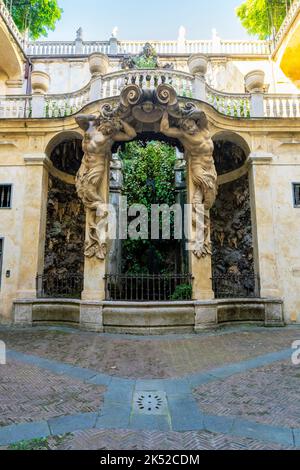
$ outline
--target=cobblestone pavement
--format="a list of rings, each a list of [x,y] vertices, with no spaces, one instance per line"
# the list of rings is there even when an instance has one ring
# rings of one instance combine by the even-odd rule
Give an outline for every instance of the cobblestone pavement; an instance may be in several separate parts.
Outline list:
[[[202,371],[208,370],[216,366],[247,359],[284,348],[289,348],[293,341],[300,339],[300,329],[276,329],[252,328],[223,334],[219,333],[212,335],[192,335],[185,337],[168,336],[157,339],[102,335],[79,333],[69,334],[65,331],[57,331],[34,329],[24,330],[17,329],[5,331],[0,331],[0,339],[6,342],[8,348],[95,370],[101,372],[120,377],[147,379],[179,377]]]
[[[131,450],[226,449],[300,449],[300,406],[297,399],[299,386],[300,368],[291,364],[292,342],[300,339],[300,328],[266,329],[248,326],[231,328],[221,331],[193,335],[158,337],[137,337],[91,334],[65,328],[38,328],[28,329],[0,328],[0,339],[7,344],[7,365],[0,367],[0,447],[9,449],[13,443],[19,448]]]
[[[254,420],[261,423],[294,428],[300,428],[300,407],[299,396],[300,374],[300,367],[293,366],[290,361],[285,361],[250,371],[244,374],[239,374],[223,380],[221,388],[219,383],[214,383],[201,386],[194,391],[197,400],[202,411],[206,413],[221,416],[230,416],[234,415],[242,418]]]

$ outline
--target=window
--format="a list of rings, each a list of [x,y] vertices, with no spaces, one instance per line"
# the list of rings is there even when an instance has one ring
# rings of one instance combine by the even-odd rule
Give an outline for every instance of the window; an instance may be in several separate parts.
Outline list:
[[[1,288],[2,272],[2,268],[3,252],[3,239],[0,238],[0,288]]]
[[[293,186],[294,203],[294,207],[299,208],[300,208],[300,183],[294,183]]]
[[[12,189],[12,185],[8,184],[0,184],[0,209],[7,209],[11,208],[11,201]]]

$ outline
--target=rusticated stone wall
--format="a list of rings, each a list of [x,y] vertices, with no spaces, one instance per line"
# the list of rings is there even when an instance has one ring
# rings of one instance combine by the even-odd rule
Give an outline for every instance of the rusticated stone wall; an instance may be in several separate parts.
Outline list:
[[[79,274],[83,272],[84,256],[85,218],[85,214],[84,209],[76,193],[75,186],[66,183],[56,178],[49,176],[49,189],[47,215],[47,225],[45,255],[45,268],[44,272],[46,276],[61,275],[68,272],[69,273]]]
[[[220,186],[217,200],[211,212],[212,245],[213,247],[213,277],[232,276],[236,279],[231,285],[226,281],[218,281],[222,289],[225,289],[225,284],[235,292],[241,295],[254,294],[255,289],[254,274],[254,268],[253,245],[251,215],[248,174],[238,180]]]

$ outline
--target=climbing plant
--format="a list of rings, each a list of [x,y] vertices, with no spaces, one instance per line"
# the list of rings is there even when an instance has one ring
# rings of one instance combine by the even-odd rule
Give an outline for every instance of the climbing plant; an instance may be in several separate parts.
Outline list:
[[[128,206],[136,204],[142,204],[147,207],[149,215],[149,226],[151,223],[151,204],[158,204],[160,205],[165,204],[171,206],[176,203],[175,180],[175,175],[174,170],[176,158],[175,149],[167,144],[155,141],[144,144],[140,142],[133,142],[126,145],[120,156],[123,160],[124,164],[124,187],[123,194],[127,196]],[[152,240],[148,239],[126,240],[123,245],[123,271],[129,273],[153,273],[157,272],[161,273],[172,272],[176,269],[176,253],[178,246],[178,241],[174,240]]]

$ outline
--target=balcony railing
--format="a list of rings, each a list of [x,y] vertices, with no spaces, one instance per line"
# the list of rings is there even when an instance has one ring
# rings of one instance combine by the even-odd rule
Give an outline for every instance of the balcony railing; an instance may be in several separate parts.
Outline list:
[[[252,108],[252,94],[233,94],[218,92],[207,85],[205,97],[197,96],[196,78],[192,75],[184,72],[162,69],[164,70],[137,70],[116,72],[102,77],[97,97],[91,95],[91,82],[80,90],[70,94],[45,95],[44,100],[44,107],[39,115],[34,115],[34,102],[35,96],[21,95],[0,96],[0,118],[28,118],[32,117],[47,118],[60,118],[75,114],[91,102],[99,99],[107,99],[119,96],[124,86],[133,82],[143,88],[156,89],[162,82],[173,86],[179,97],[189,99],[201,99],[209,104],[222,114],[234,118],[249,118],[254,117],[277,118],[300,118],[300,95],[276,94],[263,94],[262,99],[262,113],[258,116],[254,114]],[[36,98],[41,99],[40,94]]]
[[[276,36],[275,41],[275,51],[281,43],[286,34],[293,23],[297,15],[299,14],[300,10],[300,0],[294,0],[285,19],[282,24],[280,29]]]
[[[269,55],[271,51],[271,43],[268,41],[254,41],[246,40],[240,41],[222,40],[218,41],[210,40],[187,40],[183,43],[176,41],[149,41],[159,55],[180,54],[184,54],[189,55],[194,53],[211,54],[252,56],[259,55]],[[117,45],[108,41],[72,42],[68,41],[62,42],[54,41],[56,42],[42,41],[30,42],[27,47],[27,54],[31,56],[61,56],[80,55],[87,56],[94,52],[117,55],[132,54],[139,54],[145,45],[145,41],[122,41],[117,41]]]
[[[10,31],[11,32],[21,48],[24,49],[24,45],[25,41],[24,38],[20,32],[13,19],[3,0],[0,0],[0,16],[2,17]]]
[[[272,118],[300,118],[300,95],[287,95],[266,94],[264,97],[264,113],[265,117]]]
[[[31,117],[32,111],[32,104],[31,106],[32,97],[27,95],[7,95],[5,96],[0,96],[0,119],[5,118],[27,118]]]
[[[124,86],[133,83],[140,86],[142,88],[153,89],[157,88],[160,84],[165,83],[173,86],[179,96],[193,98],[194,94],[194,81],[195,79],[193,75],[183,72],[162,69],[164,70],[144,70],[122,71],[107,75],[103,78],[102,87],[102,91],[101,98],[107,98],[119,95]]]
[[[90,102],[89,96],[90,90],[90,84],[82,89],[75,93],[51,95],[46,95],[45,100],[45,110],[44,117],[50,118],[54,118],[65,117],[76,113],[77,112]]]
[[[250,118],[251,94],[231,94],[218,92],[207,86],[206,91],[207,102],[215,108],[220,113],[228,116],[242,118]]]

